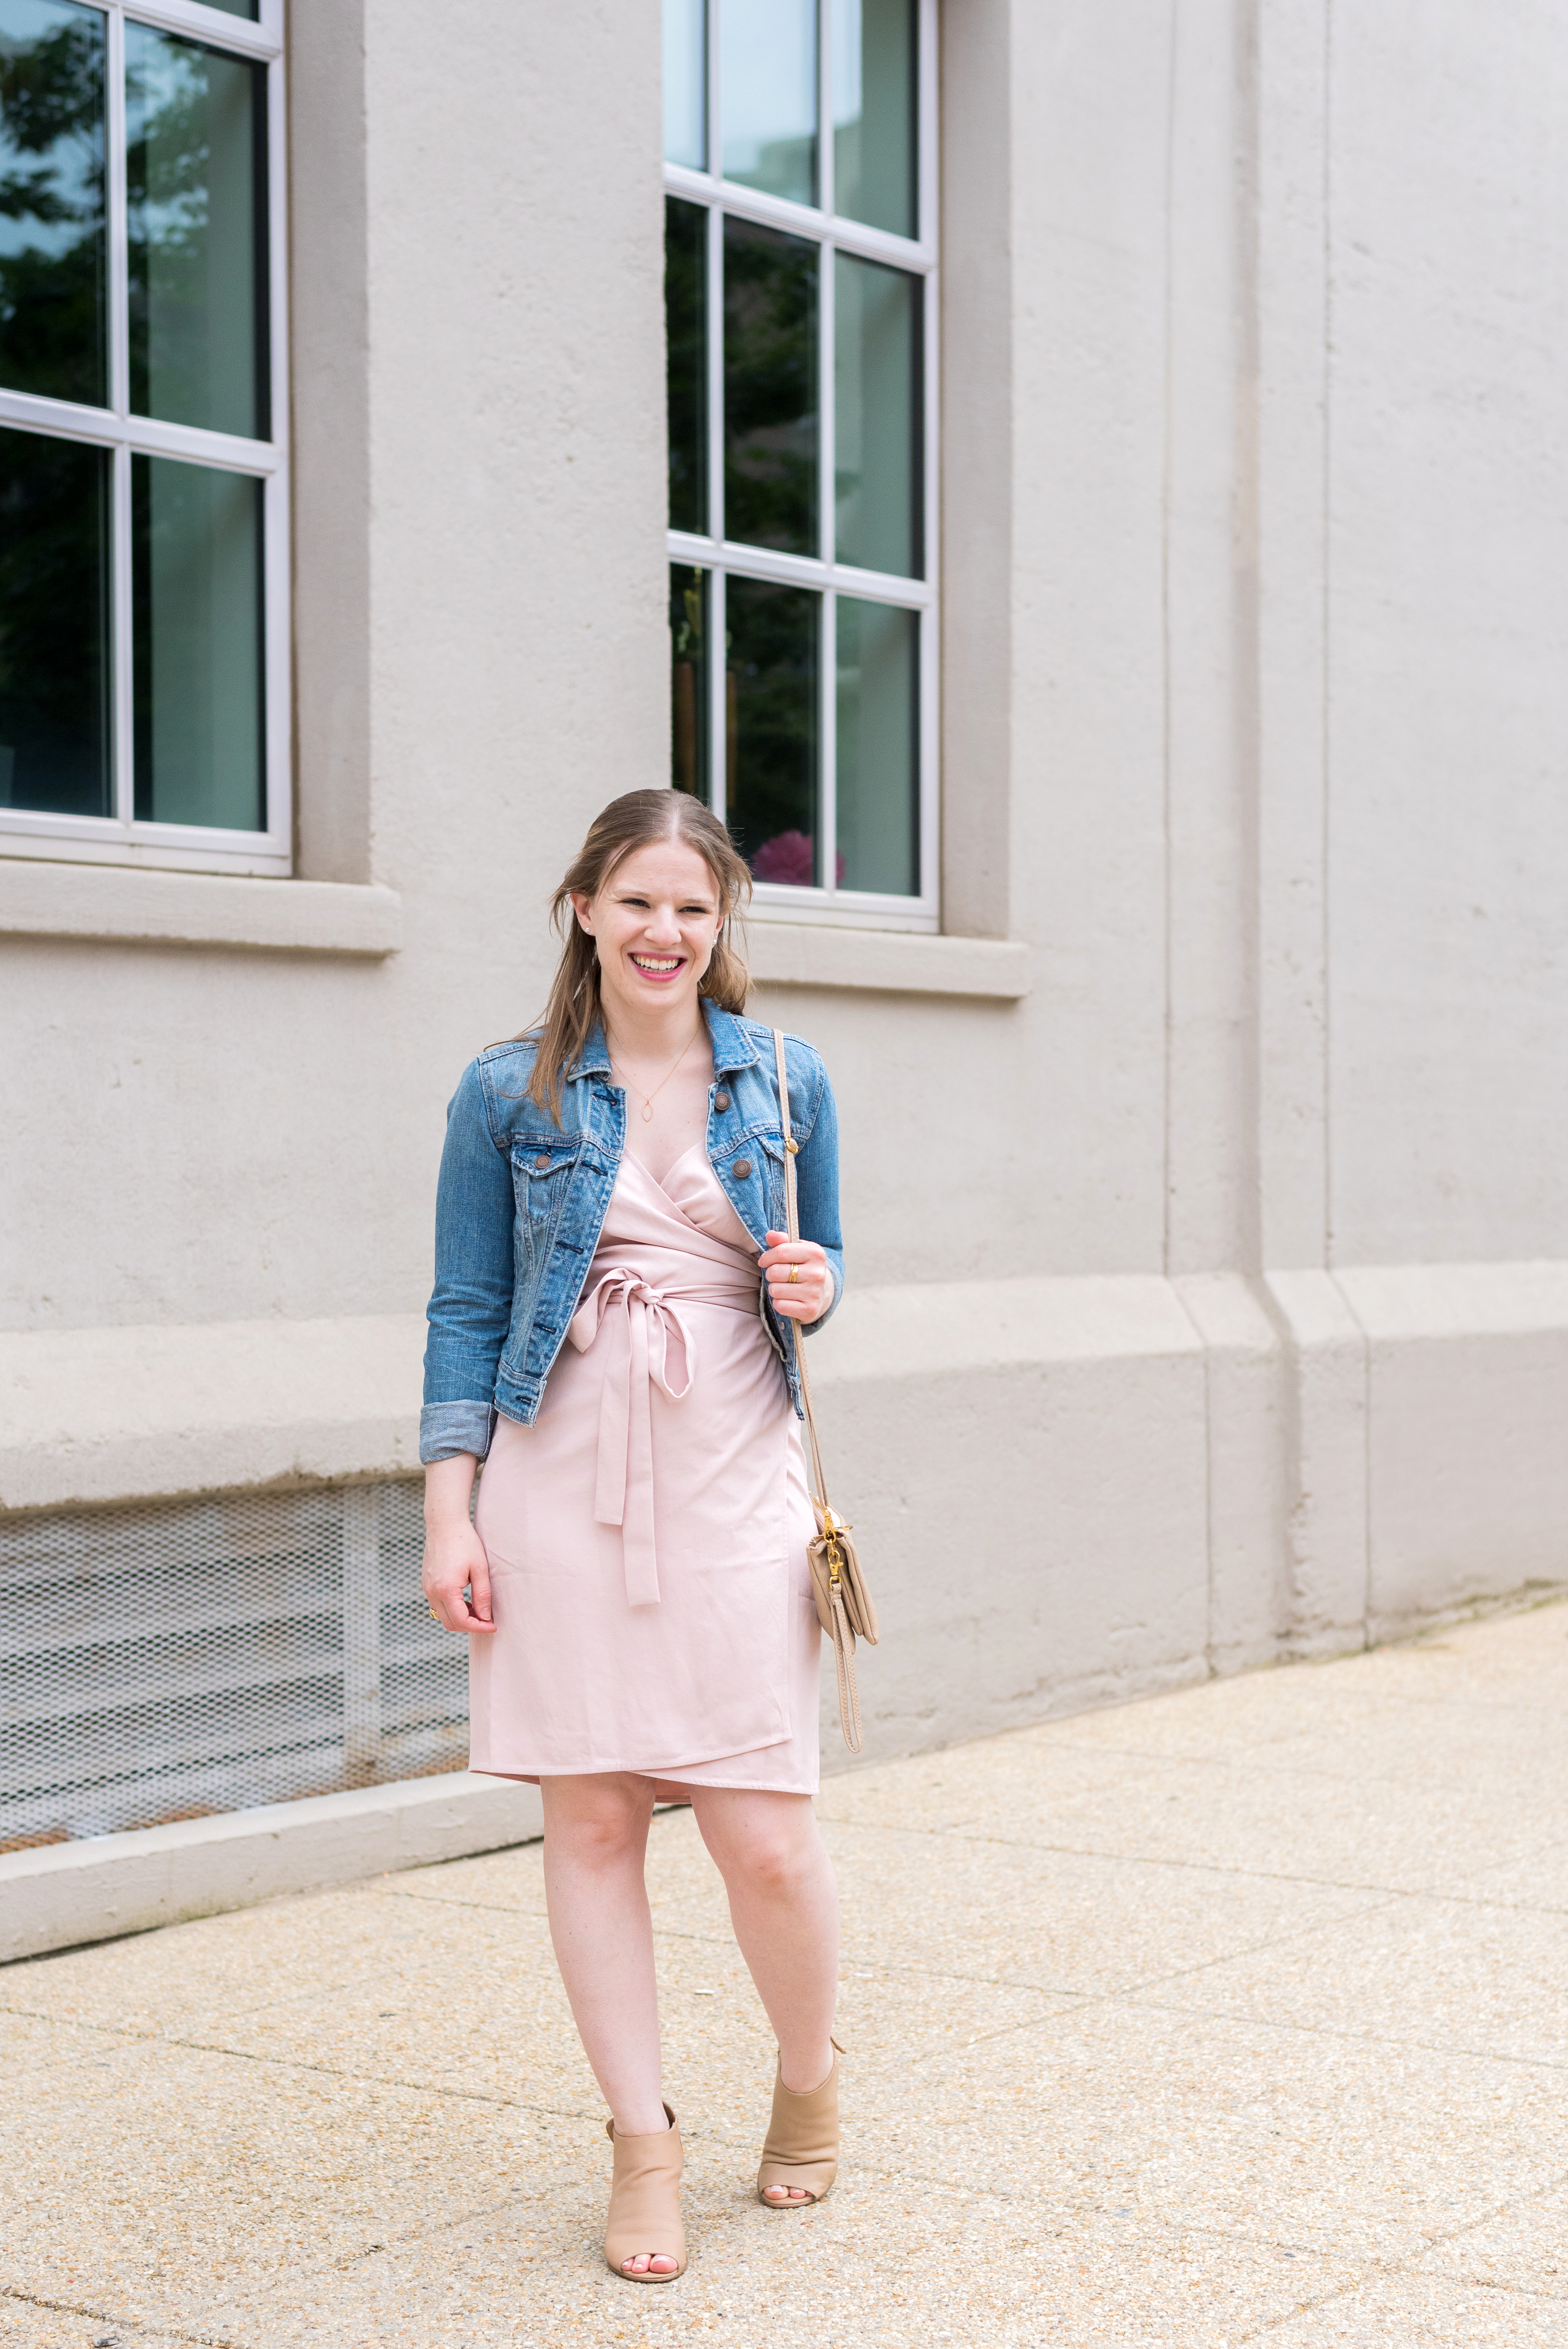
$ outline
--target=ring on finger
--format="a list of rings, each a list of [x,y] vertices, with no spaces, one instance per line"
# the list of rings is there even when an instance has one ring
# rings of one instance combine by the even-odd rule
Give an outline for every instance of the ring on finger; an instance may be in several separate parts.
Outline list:
[[[799,1268],[798,1264],[791,1264],[789,1278],[789,1284],[792,1285],[798,1282],[799,1275]]]

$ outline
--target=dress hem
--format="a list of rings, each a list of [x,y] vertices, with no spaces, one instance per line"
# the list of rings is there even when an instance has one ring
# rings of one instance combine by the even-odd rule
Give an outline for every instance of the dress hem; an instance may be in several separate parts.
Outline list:
[[[803,1795],[813,1798],[820,1793],[820,1782],[810,1785],[782,1785],[773,1781],[737,1780],[707,1778],[683,1778],[667,1770],[654,1770],[620,1765],[575,1772],[555,1771],[542,1774],[486,1768],[470,1763],[468,1768],[471,1775],[493,1776],[507,1782],[541,1785],[542,1776],[635,1775],[664,1785]]]

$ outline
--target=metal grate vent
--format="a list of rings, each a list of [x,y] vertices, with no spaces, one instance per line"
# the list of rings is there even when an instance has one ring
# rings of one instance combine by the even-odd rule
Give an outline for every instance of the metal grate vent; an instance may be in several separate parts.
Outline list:
[[[78,1837],[464,1766],[467,1752],[467,1643],[438,1630],[420,1595],[421,1495],[418,1483],[402,1480],[365,1485],[0,1518],[0,1848]]]

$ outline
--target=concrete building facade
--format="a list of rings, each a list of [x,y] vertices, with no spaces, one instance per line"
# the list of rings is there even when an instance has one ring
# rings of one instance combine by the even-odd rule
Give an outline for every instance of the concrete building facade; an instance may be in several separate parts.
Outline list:
[[[1508,10],[1322,0],[939,0],[940,877],[934,930],[758,912],[749,926],[757,1010],[823,1050],[841,1102],[849,1294],[816,1356],[833,1460],[875,1578],[885,1639],[861,1672],[872,1754],[917,1748],[1207,1674],[1345,1649],[1568,1571],[1568,477],[1560,453],[1568,320],[1560,179],[1568,142],[1568,24],[1549,0]],[[78,855],[43,835],[0,837],[5,1208],[0,1237],[0,1540],[36,1561],[54,1525],[157,1526],[143,1511],[403,1486],[414,1466],[422,1319],[444,1104],[467,1058],[538,1011],[553,959],[542,909],[589,817],[612,794],[670,779],[659,11],[651,0],[432,13],[411,0],[294,0],[285,32],[292,658],[288,872],[169,870],[151,851]],[[18,1836],[127,1824],[91,1806]]]

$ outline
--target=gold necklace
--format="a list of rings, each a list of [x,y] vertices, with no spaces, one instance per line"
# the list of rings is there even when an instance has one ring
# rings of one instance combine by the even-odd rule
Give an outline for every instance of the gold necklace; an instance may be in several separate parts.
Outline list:
[[[615,1065],[614,1051],[610,1053],[613,1068],[628,1090],[637,1094],[644,1103],[641,1114],[642,1122],[653,1123],[653,1102],[673,1076],[691,1049],[701,1030],[700,1023],[676,1061],[651,1094],[643,1093],[640,1088],[634,1086]]]

